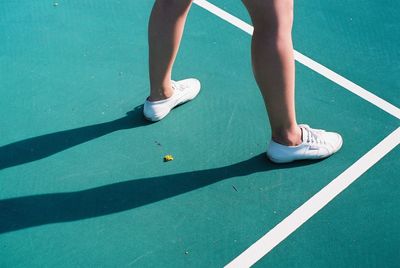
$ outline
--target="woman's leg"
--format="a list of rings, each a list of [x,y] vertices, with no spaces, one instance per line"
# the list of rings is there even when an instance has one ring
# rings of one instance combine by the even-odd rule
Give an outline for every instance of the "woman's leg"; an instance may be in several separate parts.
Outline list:
[[[149,46],[149,65],[150,87],[150,101],[156,101],[168,98],[172,95],[171,78],[172,69],[179,47],[182,36],[186,18],[193,0],[156,0],[151,13],[149,24],[149,34],[148,38]]]
[[[296,122],[295,103],[295,69],[294,54],[291,35],[293,19],[293,0],[242,0],[248,10],[252,20],[254,28],[254,32],[252,40],[252,62],[254,75],[263,96],[268,113],[272,134],[272,139],[276,142],[286,145],[297,145],[301,143],[301,131]]]

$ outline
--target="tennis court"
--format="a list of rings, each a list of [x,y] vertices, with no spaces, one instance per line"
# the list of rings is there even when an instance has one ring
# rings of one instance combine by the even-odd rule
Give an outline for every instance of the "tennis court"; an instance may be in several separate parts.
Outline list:
[[[250,58],[251,27],[249,18],[240,1],[215,0],[195,2],[189,15],[184,37],[175,67],[174,78],[197,77],[202,83],[202,91],[197,99],[174,110],[171,115],[158,123],[150,124],[142,117],[142,104],[148,94],[147,23],[153,0],[132,1],[20,1],[4,0],[0,5],[0,157],[0,267],[249,267],[398,267],[400,262],[399,194],[400,90],[399,14],[400,1],[295,1],[295,21],[293,35],[296,52],[296,105],[299,122],[341,133],[345,142],[340,152],[323,161],[275,165],[266,160],[265,151],[270,134],[265,108],[252,74]],[[168,154],[174,155],[174,161],[164,162],[163,157]]]

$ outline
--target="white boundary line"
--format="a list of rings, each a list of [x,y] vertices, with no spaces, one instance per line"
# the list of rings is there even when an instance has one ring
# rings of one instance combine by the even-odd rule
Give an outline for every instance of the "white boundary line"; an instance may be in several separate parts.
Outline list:
[[[234,267],[249,267],[254,264],[260,259],[268,253],[275,247],[315,214],[325,206],[369,169],[377,163],[382,158],[397,146],[400,142],[400,126],[382,141],[327,185],[272,229],[260,239],[227,265],[225,267],[231,268]]]
[[[249,267],[254,264],[279,244],[348,187],[363,174],[393,149],[400,143],[400,126],[382,141],[317,193],[297,209],[241,254],[224,267],[230,268],[235,267]],[[299,52],[295,51],[295,59],[299,62],[332,81],[395,117],[400,119],[400,109],[395,106],[336,73]],[[245,22],[214,5],[205,0],[195,0],[194,3],[242,30],[251,35],[253,34],[253,27]]]
[[[353,93],[383,110],[395,117],[400,119],[400,109],[383,99],[359,86],[356,84],[329,69],[295,50],[295,59],[302,64]],[[194,3],[242,30],[251,35],[253,34],[253,27],[247,23],[232,15],[218,7],[205,0],[195,0]]]

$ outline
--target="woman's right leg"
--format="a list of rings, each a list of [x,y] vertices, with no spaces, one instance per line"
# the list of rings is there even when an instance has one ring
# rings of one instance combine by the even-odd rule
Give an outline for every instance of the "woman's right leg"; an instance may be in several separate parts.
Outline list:
[[[293,0],[243,0],[251,16],[254,27],[252,43],[252,59],[254,75],[261,91],[268,113],[272,134],[272,141],[268,144],[267,154],[271,161],[278,163],[287,163],[295,160],[310,159],[319,159],[327,157],[338,151],[341,147],[343,142],[341,136],[336,133],[313,129],[306,125],[297,126],[295,107],[295,71],[294,52],[292,42]]]
[[[296,122],[295,103],[295,66],[291,33],[293,20],[293,0],[242,0],[248,10],[253,22],[254,30],[252,41],[252,59],[254,75],[263,96],[268,113],[272,134],[272,139],[277,142],[286,145],[297,145],[301,143],[301,131]]]

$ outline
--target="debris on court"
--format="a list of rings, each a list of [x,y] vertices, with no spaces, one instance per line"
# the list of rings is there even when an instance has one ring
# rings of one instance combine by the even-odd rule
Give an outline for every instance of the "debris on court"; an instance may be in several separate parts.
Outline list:
[[[164,158],[164,162],[167,162],[175,160],[173,159],[175,158],[171,155],[165,155]]]
[[[155,144],[159,146],[163,146],[162,145],[160,142],[156,141],[155,140]]]

